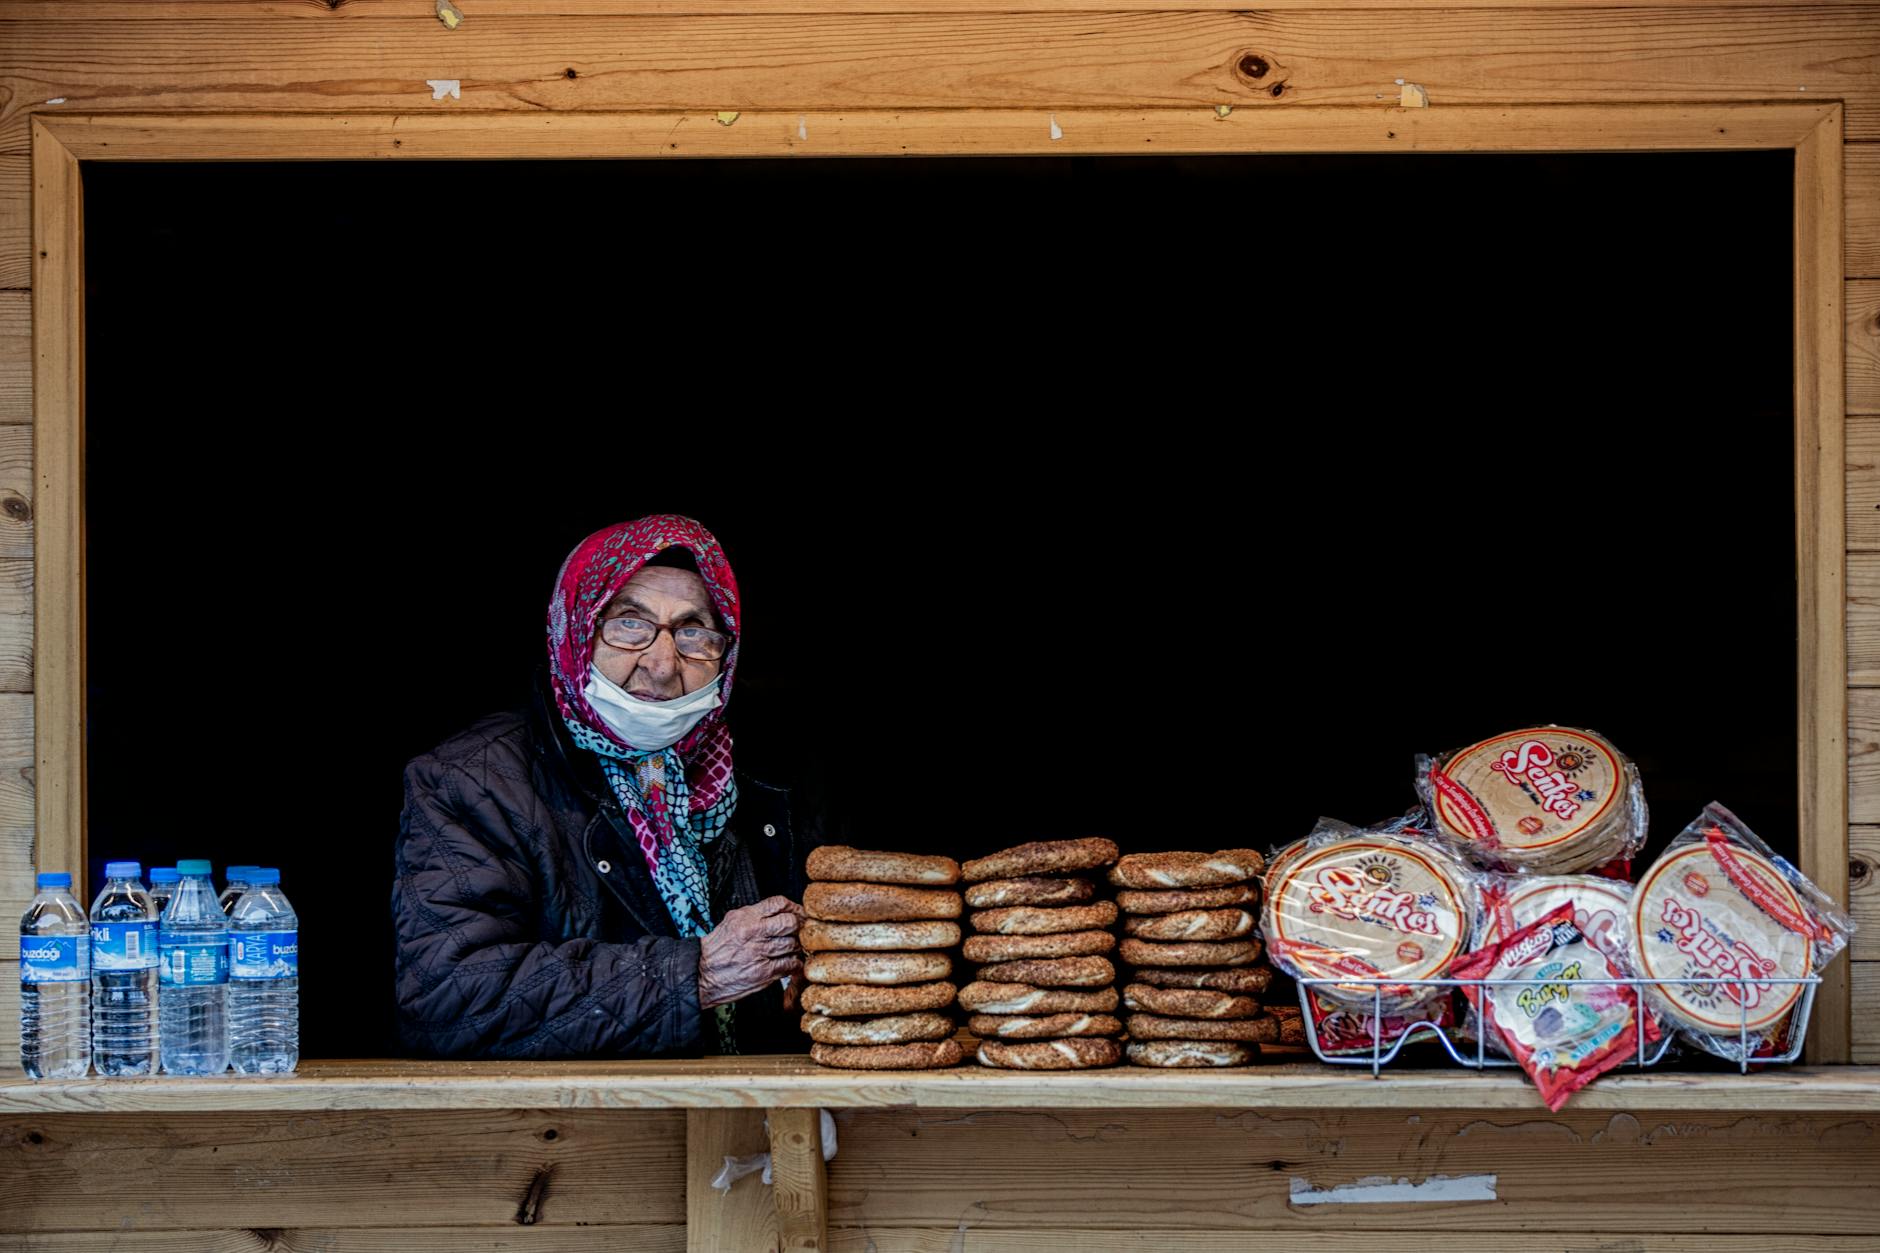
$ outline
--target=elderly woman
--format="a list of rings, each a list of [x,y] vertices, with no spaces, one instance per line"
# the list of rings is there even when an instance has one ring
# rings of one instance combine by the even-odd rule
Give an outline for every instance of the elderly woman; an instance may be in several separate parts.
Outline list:
[[[806,854],[821,839],[820,816],[810,799],[736,769],[725,715],[738,655],[740,615],[735,578],[714,536],[689,518],[659,514],[589,535],[564,561],[548,610],[548,661],[529,709],[484,719],[408,765],[392,902],[396,928],[396,1000],[401,1038],[415,1052],[454,1057],[638,1056],[682,1051],[763,1052],[802,1048],[789,1012],[800,967],[796,937]]]

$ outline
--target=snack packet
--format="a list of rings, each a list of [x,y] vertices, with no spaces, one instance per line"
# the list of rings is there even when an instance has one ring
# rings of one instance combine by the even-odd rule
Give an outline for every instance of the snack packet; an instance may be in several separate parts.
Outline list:
[[[1625,978],[1626,972],[1590,942],[1574,921],[1575,904],[1567,901],[1528,925],[1455,962],[1450,973],[1458,979],[1522,979],[1522,984],[1494,986],[1464,984],[1463,991],[1483,1023],[1478,1029],[1489,1031],[1529,1075],[1549,1109],[1557,1112],[1577,1089],[1638,1054],[1641,1044],[1637,993],[1629,986],[1582,983],[1585,979]],[[1655,1043],[1662,1035],[1656,1021],[1647,1014],[1643,1019],[1644,1044]]]

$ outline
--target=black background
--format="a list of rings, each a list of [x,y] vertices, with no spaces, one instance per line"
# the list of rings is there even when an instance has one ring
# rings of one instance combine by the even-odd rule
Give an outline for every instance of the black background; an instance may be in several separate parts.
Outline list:
[[[1411,805],[1412,757],[1541,720],[1600,729],[1642,765],[1657,847],[1715,797],[1786,851],[1795,848],[1795,648],[1790,363],[1790,170],[1787,153],[978,160],[87,166],[87,525],[92,883],[109,857],[279,864],[303,927],[303,1051],[310,1056],[389,1054],[390,884],[404,761],[520,695],[543,647],[543,610],[561,557],[588,531],[651,511],[684,511],[717,531],[744,586],[745,643],[730,715],[737,736],[822,757],[864,844],[971,854],[1030,838],[1109,832],[1129,847],[1269,846],[1302,834],[1319,814],[1369,822]]]

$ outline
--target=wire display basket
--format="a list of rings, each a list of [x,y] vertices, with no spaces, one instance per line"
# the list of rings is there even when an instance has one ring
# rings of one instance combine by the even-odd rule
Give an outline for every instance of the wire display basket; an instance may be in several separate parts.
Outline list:
[[[1405,1025],[1388,1043],[1384,1038],[1384,992],[1389,988],[1394,998],[1408,988],[1446,989],[1453,993],[1467,987],[1485,990],[1503,986],[1533,986],[1532,978],[1467,978],[1397,979],[1341,976],[1297,979],[1307,1041],[1320,1061],[1333,1065],[1368,1066],[1374,1078],[1410,1043],[1432,1036],[1456,1064],[1475,1069],[1516,1066],[1513,1060],[1489,1050],[1486,1030],[1475,1030],[1473,1044],[1457,1040],[1457,1027],[1429,1019]],[[1668,978],[1634,977],[1574,980],[1577,985],[1626,987],[1633,990],[1640,1040],[1645,1039],[1646,987],[1671,986],[1735,987],[1740,1014],[1735,1059],[1745,1074],[1750,1066],[1793,1062],[1801,1055],[1819,976],[1797,978],[1751,977]],[[1312,1004],[1312,988],[1334,986],[1342,990],[1338,1000],[1345,1007],[1361,1012],[1361,999],[1354,1004],[1347,991],[1358,986],[1372,989],[1369,1023],[1371,1047],[1368,1052],[1327,1051]],[[1777,1051],[1752,1056],[1748,1018],[1751,987],[1801,986],[1801,999],[1777,1032],[1783,1046]],[[1661,1039],[1638,1052],[1629,1064],[1641,1070],[1657,1064],[1669,1053],[1675,1032],[1661,1017]]]

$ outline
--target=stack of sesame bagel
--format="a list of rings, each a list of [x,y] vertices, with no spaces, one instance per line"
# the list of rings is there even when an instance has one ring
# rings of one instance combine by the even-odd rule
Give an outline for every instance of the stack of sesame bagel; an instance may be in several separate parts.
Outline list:
[[[1119,954],[1132,971],[1123,995],[1131,1063],[1159,1067],[1215,1067],[1247,1065],[1257,1058],[1260,1044],[1280,1040],[1280,1021],[1263,1010],[1261,997],[1274,977],[1255,929],[1263,855],[1250,849],[1231,849],[1213,853],[1183,852],[1133,854],[1119,859],[1107,876],[1117,890],[1116,903],[1126,918]]]
[[[1114,1066],[1122,1059],[1114,965],[1116,906],[1101,889],[1095,874],[1118,859],[1118,847],[1109,839],[1088,838],[1028,843],[964,863],[962,869],[973,934],[964,941],[963,957],[979,966],[976,979],[961,990],[958,1001],[969,1014],[968,1028],[980,1040],[977,1057],[982,1065],[1010,1069],[1067,1070]]]
[[[960,864],[950,858],[893,852],[875,852],[834,845],[816,848],[808,857],[801,944],[806,954],[802,1028],[812,1038],[811,1058],[820,1064],[840,1068],[904,1070],[955,1066],[963,1059],[951,1010],[957,994],[949,951],[960,943]]]

